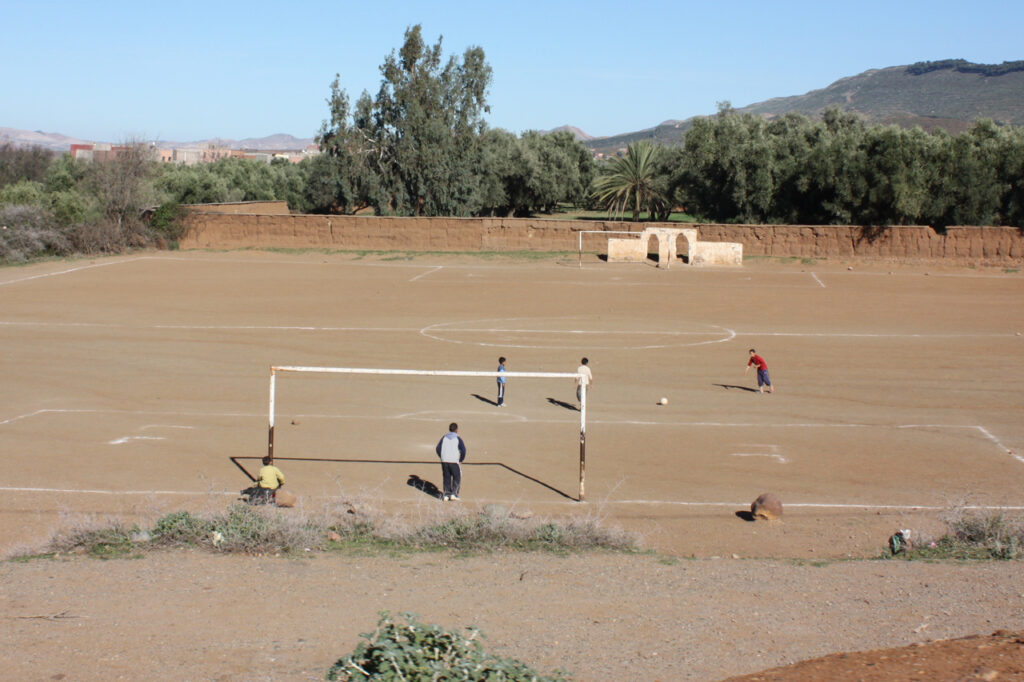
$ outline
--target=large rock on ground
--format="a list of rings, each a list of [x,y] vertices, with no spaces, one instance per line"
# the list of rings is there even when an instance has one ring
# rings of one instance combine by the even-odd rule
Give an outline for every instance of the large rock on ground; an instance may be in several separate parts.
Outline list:
[[[775,520],[781,517],[783,512],[782,504],[778,497],[771,493],[764,493],[757,497],[751,506],[751,513],[755,519]]]
[[[275,502],[278,507],[293,507],[297,500],[295,495],[287,491],[278,489],[275,496]]]

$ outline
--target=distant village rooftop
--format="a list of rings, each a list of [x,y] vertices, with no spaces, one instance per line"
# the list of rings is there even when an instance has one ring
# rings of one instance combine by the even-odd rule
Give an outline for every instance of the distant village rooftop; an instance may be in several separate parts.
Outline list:
[[[210,145],[169,148],[160,148],[155,145],[149,145],[154,160],[164,163],[177,163],[185,165],[194,165],[204,163],[210,163],[227,158],[239,158],[270,162],[276,159],[284,159],[292,163],[298,163],[305,159],[310,158],[320,153],[317,145],[311,144],[301,150],[241,150],[210,144]],[[125,145],[114,145],[102,143],[70,144],[70,153],[73,159],[85,161],[108,161],[129,148]]]

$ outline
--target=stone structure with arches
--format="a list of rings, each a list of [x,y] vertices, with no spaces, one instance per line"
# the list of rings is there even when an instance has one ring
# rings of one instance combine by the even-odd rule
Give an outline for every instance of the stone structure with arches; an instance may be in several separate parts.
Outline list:
[[[654,237],[658,242],[658,267],[668,268],[680,256],[679,237],[685,238],[687,249],[687,262],[691,265],[719,265],[742,266],[743,244],[730,242],[702,242],[697,239],[697,228],[647,227],[636,237],[608,239],[608,262],[643,262],[647,260],[650,240]]]

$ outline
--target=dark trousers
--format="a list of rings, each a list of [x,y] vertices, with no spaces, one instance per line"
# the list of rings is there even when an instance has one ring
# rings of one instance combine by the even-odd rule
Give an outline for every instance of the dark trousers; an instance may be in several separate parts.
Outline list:
[[[461,467],[459,463],[455,462],[442,462],[443,488],[443,494],[447,496],[458,496],[461,488]]]
[[[253,505],[260,505],[275,504],[276,490],[254,486],[241,491],[241,494],[248,496],[248,504]]]
[[[504,401],[505,383],[498,381],[497,386],[497,392],[498,390],[497,399],[497,404],[502,405]]]

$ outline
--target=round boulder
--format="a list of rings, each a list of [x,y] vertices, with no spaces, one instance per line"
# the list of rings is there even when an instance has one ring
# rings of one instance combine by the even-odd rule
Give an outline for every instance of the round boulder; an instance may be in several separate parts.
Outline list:
[[[751,514],[756,519],[774,520],[780,518],[783,512],[782,504],[778,497],[771,493],[764,493],[757,497],[751,506]]]

